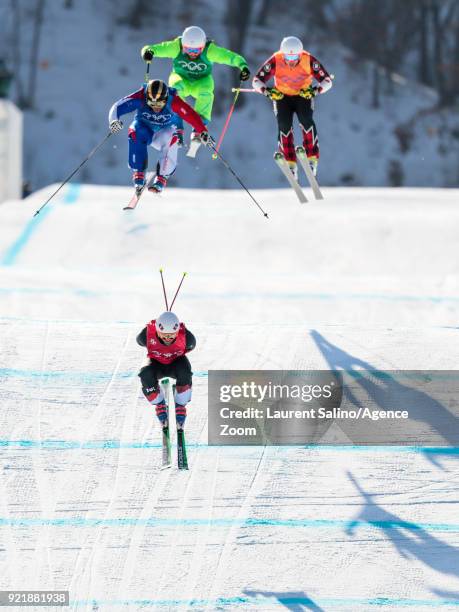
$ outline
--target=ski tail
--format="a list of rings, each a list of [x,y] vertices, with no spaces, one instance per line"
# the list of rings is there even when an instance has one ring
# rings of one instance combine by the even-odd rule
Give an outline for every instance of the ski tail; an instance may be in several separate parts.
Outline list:
[[[169,422],[169,379],[166,378],[161,380],[160,385],[161,389],[165,398],[166,409],[167,413],[167,419],[162,429],[162,469],[171,467],[172,462],[171,453],[170,433]]]
[[[301,146],[297,146],[296,149],[297,159],[299,160],[300,164],[304,171],[314,194],[315,199],[319,200],[323,200],[324,198],[316,178],[313,173],[308,161],[305,149]]]
[[[188,464],[186,446],[185,439],[185,435],[184,431],[182,427],[177,427],[177,450],[178,470],[188,470]]]
[[[294,191],[300,203],[307,203],[308,200],[301,187],[294,177],[283,155],[279,150],[274,153],[274,159],[276,163],[284,175],[287,180]]]
[[[186,156],[191,158],[195,158],[198,150],[202,144],[200,139],[196,138],[192,138],[190,142]]]

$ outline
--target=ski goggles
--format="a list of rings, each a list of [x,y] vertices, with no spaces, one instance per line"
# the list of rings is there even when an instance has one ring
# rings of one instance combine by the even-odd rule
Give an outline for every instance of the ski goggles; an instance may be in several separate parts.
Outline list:
[[[287,61],[297,61],[300,59],[300,55],[298,54],[284,54],[284,59]]]
[[[203,47],[196,48],[190,47],[183,47],[184,54],[185,53],[191,55],[198,55],[202,52],[203,48]]]

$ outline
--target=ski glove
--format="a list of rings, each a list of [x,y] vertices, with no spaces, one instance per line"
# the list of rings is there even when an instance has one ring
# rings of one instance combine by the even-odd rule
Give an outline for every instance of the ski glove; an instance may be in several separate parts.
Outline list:
[[[310,85],[308,88],[300,90],[299,95],[304,98],[307,99],[311,99],[316,96],[318,92],[317,88]]]
[[[143,48],[141,53],[142,55],[142,59],[146,62],[151,62],[153,59],[154,54],[147,46]]]
[[[211,148],[216,146],[215,145],[215,141],[214,140],[207,131],[203,131],[199,136],[202,144]]]
[[[280,100],[285,96],[282,92],[278,90],[274,87],[270,88],[266,88],[264,92],[263,92],[265,96],[269,97],[272,100],[276,101]]]
[[[119,120],[114,120],[110,123],[109,128],[111,133],[114,134],[118,133],[119,132],[123,129],[123,123]]]
[[[179,147],[183,147],[184,143],[184,133],[182,129],[177,129],[174,133],[174,135],[177,139],[177,146]]]
[[[250,70],[247,68],[249,67],[245,67],[241,69],[240,74],[240,80],[243,81],[247,81],[250,77]]]

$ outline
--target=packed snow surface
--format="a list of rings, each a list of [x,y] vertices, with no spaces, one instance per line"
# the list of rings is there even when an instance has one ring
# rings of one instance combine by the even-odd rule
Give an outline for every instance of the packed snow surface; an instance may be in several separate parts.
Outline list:
[[[1,351],[0,376],[0,589],[70,589],[70,610],[343,610],[454,610],[459,606],[459,521],[458,517],[459,455],[456,449],[433,450],[393,447],[207,447],[207,374],[209,369],[456,369],[458,365],[459,273],[459,192],[452,190],[328,188],[323,201],[300,205],[289,190],[255,191],[255,196],[270,215],[266,220],[243,191],[167,190],[161,198],[146,193],[135,212],[122,212],[131,189],[73,185],[66,187],[35,219],[31,216],[57,186],[46,188],[24,201],[1,205],[0,256]],[[197,348],[190,355],[194,372],[194,393],[186,426],[190,472],[160,471],[160,431],[153,413],[142,394],[137,373],[145,355],[134,339],[144,324],[164,309],[158,268],[162,267],[170,294],[184,271],[188,272],[175,311],[197,337]]]

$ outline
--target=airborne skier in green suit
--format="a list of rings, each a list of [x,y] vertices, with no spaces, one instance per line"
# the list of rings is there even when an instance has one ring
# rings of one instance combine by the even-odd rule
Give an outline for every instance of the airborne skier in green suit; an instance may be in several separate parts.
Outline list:
[[[199,26],[190,26],[184,30],[183,35],[171,40],[156,44],[144,46],[141,51],[142,58],[147,62],[151,62],[154,57],[173,58],[173,69],[169,77],[169,86],[176,88],[180,97],[192,96],[196,100],[194,110],[200,114],[205,124],[210,122],[214,97],[214,81],[212,75],[212,67],[213,63],[225,64],[239,68],[241,81],[249,80],[250,72],[245,58],[240,55],[225,48],[218,46],[211,40],[207,39],[205,32]],[[201,143],[193,131],[191,137],[191,142]],[[193,152],[196,153],[197,146]]]

